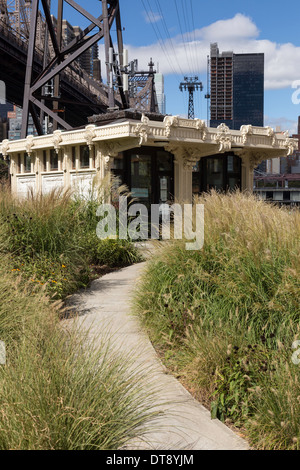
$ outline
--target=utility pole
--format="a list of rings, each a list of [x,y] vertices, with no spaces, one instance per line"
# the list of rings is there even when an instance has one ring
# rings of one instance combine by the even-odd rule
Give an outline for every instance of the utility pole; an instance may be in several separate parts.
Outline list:
[[[181,92],[186,91],[190,92],[189,93],[188,115],[189,120],[190,119],[194,119],[195,115],[194,108],[194,92],[199,90],[201,91],[203,90],[203,86],[202,82],[199,82],[199,80],[198,76],[190,77],[185,76],[184,78],[184,82],[181,82],[179,88]]]

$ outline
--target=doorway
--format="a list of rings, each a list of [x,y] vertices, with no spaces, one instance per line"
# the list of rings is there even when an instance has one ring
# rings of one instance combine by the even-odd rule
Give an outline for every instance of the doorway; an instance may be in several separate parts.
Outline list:
[[[116,160],[112,172],[119,176],[121,183],[126,184],[134,199],[150,208],[151,204],[158,204],[171,203],[174,199],[174,156],[170,153],[161,148],[149,147],[142,147],[129,150],[119,155]]]

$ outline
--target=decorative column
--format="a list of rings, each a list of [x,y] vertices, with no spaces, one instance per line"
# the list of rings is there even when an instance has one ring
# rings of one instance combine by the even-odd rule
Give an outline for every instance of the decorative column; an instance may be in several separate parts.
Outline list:
[[[118,155],[121,150],[121,145],[117,142],[98,142],[95,147],[96,155],[95,161],[96,171],[96,177],[99,183],[99,187],[101,187],[101,182],[106,178],[109,185],[110,173],[111,175],[112,158]],[[103,191],[105,192],[106,187],[103,187]],[[107,199],[106,195],[103,196]],[[108,200],[110,197],[108,195]]]
[[[179,203],[193,203],[192,182],[192,172],[193,168],[200,159],[201,158],[201,154],[196,147],[181,145],[177,145],[169,144],[165,146],[165,150],[173,154],[175,158],[175,167],[174,171],[175,181],[175,200]]]

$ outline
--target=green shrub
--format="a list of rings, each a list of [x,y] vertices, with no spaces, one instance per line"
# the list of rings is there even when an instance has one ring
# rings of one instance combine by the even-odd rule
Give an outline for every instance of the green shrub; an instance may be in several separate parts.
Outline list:
[[[105,239],[98,242],[94,260],[92,261],[96,264],[103,265],[107,264],[110,267],[123,267],[141,261],[141,256],[138,251],[133,244],[133,243],[127,240],[113,239]]]

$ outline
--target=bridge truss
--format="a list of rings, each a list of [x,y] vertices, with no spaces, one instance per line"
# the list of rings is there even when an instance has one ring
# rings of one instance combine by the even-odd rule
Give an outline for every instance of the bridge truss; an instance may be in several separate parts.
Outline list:
[[[147,79],[139,89],[137,95],[133,96],[123,85],[129,82],[125,75],[130,76],[128,65],[124,63],[124,50],[119,0],[99,0],[99,16],[95,16],[74,0],[57,0],[58,5],[57,16],[55,23],[51,11],[51,0],[0,0],[0,21],[3,26],[26,45],[27,53],[23,100],[23,112],[21,137],[25,138],[27,134],[29,114],[31,114],[37,131],[41,136],[45,131],[43,118],[47,115],[52,122],[53,130],[60,127],[69,131],[74,125],[74,114],[80,115],[80,109],[91,110],[90,114],[97,112],[101,114],[110,110],[134,108],[139,110],[157,112],[157,106],[154,83],[153,66],[150,70]],[[107,77],[107,85],[93,78],[78,65],[78,58],[101,40],[104,40],[105,57]],[[67,4],[81,14],[90,24],[68,44],[64,43],[62,33],[64,8]],[[86,102],[81,101],[83,97],[70,99],[70,91],[66,98],[64,91],[67,82],[75,83],[74,78],[80,77],[81,82],[87,83],[88,91]],[[116,32],[116,51],[111,34],[112,27]],[[67,119],[71,114],[73,119]]]

